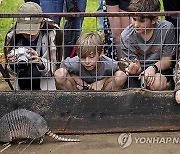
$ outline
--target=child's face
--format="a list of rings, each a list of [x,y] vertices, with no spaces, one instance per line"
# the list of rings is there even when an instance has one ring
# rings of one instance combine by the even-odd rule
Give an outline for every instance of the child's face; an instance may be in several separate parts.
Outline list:
[[[94,53],[92,52],[86,57],[80,58],[82,66],[83,65],[88,71],[92,71],[97,69],[96,68],[98,61],[100,57],[99,53],[98,52]]]
[[[132,20],[132,25],[134,26],[136,33],[143,34],[147,33],[147,32],[151,31],[155,23],[155,20],[151,20],[148,18],[133,17]]]
[[[33,41],[38,37],[39,33],[35,34],[37,35],[24,34],[21,35],[25,36],[23,37],[30,41]]]
[[[39,29],[36,35],[32,35],[23,33],[22,34],[24,37],[25,38],[30,41],[33,41],[39,36],[40,30],[43,26],[44,25],[44,21],[42,21],[40,25]]]

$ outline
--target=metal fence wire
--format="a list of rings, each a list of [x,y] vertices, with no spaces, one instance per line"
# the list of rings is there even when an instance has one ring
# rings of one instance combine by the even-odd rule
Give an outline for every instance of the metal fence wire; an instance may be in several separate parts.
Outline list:
[[[180,12],[176,11],[158,13],[156,12],[143,12],[93,13],[62,13],[56,14],[52,13],[34,14],[23,14],[9,13],[5,14],[1,13],[0,17],[2,21],[11,19],[12,23],[12,28],[5,27],[0,29],[0,77],[0,91],[33,90],[58,90],[67,91],[76,90],[115,91],[128,88],[144,88],[153,90],[149,84],[154,81],[158,74],[159,90],[174,90],[175,84],[178,80],[178,67],[179,39],[179,18]],[[98,39],[96,35],[95,39],[95,43],[83,45],[76,43],[79,37],[74,34],[78,33],[85,34],[90,32],[97,33],[101,38],[103,44],[98,44]],[[135,29],[131,21],[142,17],[145,19],[150,16],[158,16],[159,18],[156,24],[153,28],[144,26]],[[16,29],[17,19],[28,19],[30,24],[29,34],[18,34]],[[87,27],[82,26],[82,29],[76,29],[71,21],[79,16],[85,20],[94,19],[91,24]],[[112,28],[116,21],[116,17],[127,17],[129,22],[129,27]],[[33,35],[35,30],[31,25],[34,18],[43,18],[43,24],[40,28],[37,36]],[[140,64],[141,72],[132,74],[130,72],[130,63]],[[177,25],[172,26],[170,23],[164,23],[164,16],[171,16],[177,21]],[[148,84],[146,71],[151,65],[156,73],[149,77]],[[104,21],[103,29],[99,28],[97,17],[103,17]],[[50,19],[54,17],[61,17],[61,22],[59,26]],[[165,76],[167,83],[165,88],[161,88],[161,82]],[[138,31],[144,31],[144,40],[139,36]],[[119,44],[115,43],[114,36],[119,35]],[[149,29],[153,30],[153,34],[149,38]],[[83,52],[87,52],[92,50],[87,57]],[[61,67],[68,68],[68,74],[64,68],[61,72]],[[103,54],[98,55],[101,48],[103,49]],[[116,34],[117,31],[123,31],[121,34]],[[93,58],[97,55],[101,57],[97,59]],[[112,22],[110,27],[109,21],[110,17]],[[159,62],[158,67],[153,65]],[[147,20],[144,20],[144,25],[146,25]],[[124,82],[119,84],[119,88],[117,85],[118,82]],[[81,42],[87,40],[85,37]],[[97,51],[93,55],[93,50]],[[91,61],[88,66],[88,60]],[[22,31],[28,29],[20,29]],[[111,71],[107,70],[111,67]],[[137,35],[132,34],[137,32]]]

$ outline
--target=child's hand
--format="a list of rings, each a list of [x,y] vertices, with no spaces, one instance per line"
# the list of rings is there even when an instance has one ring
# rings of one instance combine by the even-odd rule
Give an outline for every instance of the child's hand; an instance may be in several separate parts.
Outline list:
[[[155,80],[155,71],[153,67],[151,66],[149,66],[145,71],[140,74],[144,73],[145,78],[146,82],[146,84],[148,87],[152,85],[153,85],[153,84]],[[140,77],[139,78],[140,80]]]
[[[126,74],[134,75],[140,73],[141,68],[140,63],[136,58],[134,61],[128,61],[127,65],[126,63],[125,63],[127,66],[127,68],[125,68]]]
[[[105,82],[107,79],[108,78],[104,78],[104,79],[97,81],[89,85],[89,90],[102,90]]]
[[[28,49],[27,52],[28,53],[32,54],[31,55],[31,62],[36,63],[39,65],[42,65],[42,63],[41,59],[38,55],[37,51],[35,51],[35,50],[31,48],[26,48]]]
[[[7,59],[9,63],[13,63],[16,62],[16,59],[14,55],[10,53],[11,54],[7,54]]]

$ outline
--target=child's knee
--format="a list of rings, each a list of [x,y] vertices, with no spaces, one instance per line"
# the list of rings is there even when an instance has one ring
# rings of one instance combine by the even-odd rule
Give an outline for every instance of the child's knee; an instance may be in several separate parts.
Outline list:
[[[56,83],[60,84],[65,82],[64,79],[66,79],[68,72],[66,69],[62,68],[61,68],[57,70],[56,70],[54,74],[55,79]]]
[[[61,68],[57,70],[56,70],[54,74],[55,78],[59,78],[67,76],[68,71],[66,69],[62,68]]]
[[[114,75],[115,79],[115,82],[123,84],[125,83],[127,79],[127,75],[122,71],[117,71],[117,73],[116,71]]]
[[[167,78],[163,75],[158,73],[158,74],[155,75],[155,80],[152,86],[150,86],[150,90],[165,90],[167,86]]]

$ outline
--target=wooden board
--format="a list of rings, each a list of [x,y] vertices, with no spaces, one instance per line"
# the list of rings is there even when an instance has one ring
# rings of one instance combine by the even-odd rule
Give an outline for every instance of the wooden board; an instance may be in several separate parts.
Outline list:
[[[71,92],[54,91],[50,92],[39,91],[33,92],[28,91],[8,92],[0,92],[0,118],[4,114],[18,108],[24,108],[38,113],[44,117],[47,121],[49,126],[54,132],[59,133],[65,133],[69,134],[74,133],[78,134],[81,133],[95,133],[122,132],[157,131],[161,131],[180,130],[180,105],[177,104],[174,99],[174,95],[172,91],[156,92],[149,91],[140,89],[131,89],[115,92],[87,92],[83,91]]]

